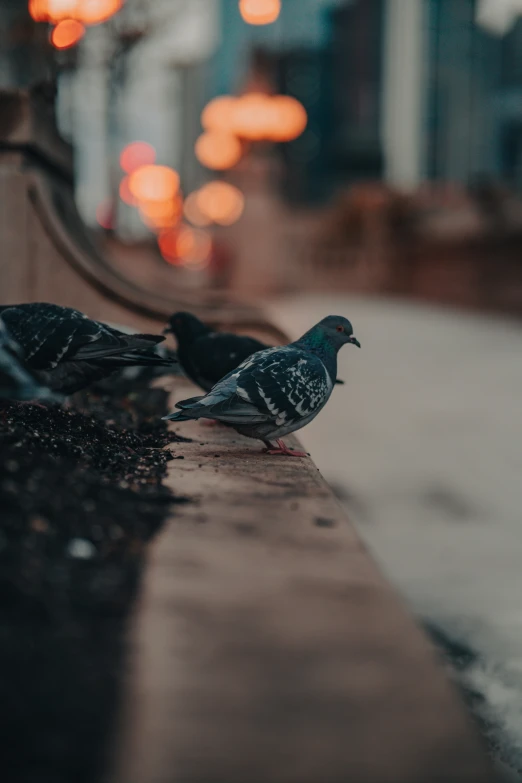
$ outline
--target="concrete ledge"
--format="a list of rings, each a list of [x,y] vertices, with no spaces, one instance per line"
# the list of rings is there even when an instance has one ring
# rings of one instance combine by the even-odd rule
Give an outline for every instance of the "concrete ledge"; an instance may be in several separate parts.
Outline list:
[[[174,426],[177,432],[195,440],[187,444],[172,444],[173,454],[184,458],[172,461],[169,480],[175,491],[193,495],[198,501],[182,508],[152,546],[141,605],[132,634],[134,652],[116,778],[120,783],[262,783],[308,783],[466,781],[477,783],[493,780],[490,769],[474,730],[424,636],[383,579],[311,460],[266,457],[257,444],[223,427],[212,429],[193,422]],[[194,394],[193,386],[176,389],[177,399]]]

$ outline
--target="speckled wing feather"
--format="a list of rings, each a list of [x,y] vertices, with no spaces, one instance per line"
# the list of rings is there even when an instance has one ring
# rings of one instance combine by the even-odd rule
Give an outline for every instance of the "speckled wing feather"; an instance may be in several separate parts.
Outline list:
[[[23,348],[27,365],[36,370],[49,370],[55,368],[60,362],[68,360],[92,361],[127,352],[147,350],[163,339],[158,336],[125,335],[112,328],[90,319],[79,311],[51,304],[37,303],[31,303],[22,305],[0,307],[0,313],[12,335]]]
[[[321,407],[331,390],[331,384],[324,366],[318,357],[292,346],[288,346],[271,352],[260,361],[249,366],[248,360],[240,371],[237,381],[237,395],[250,402],[259,410],[267,413],[280,425],[308,417]]]
[[[179,407],[191,417],[215,418],[230,423],[259,423],[273,421],[278,427],[310,417],[321,408],[331,391],[332,383],[322,362],[318,357],[293,346],[272,348],[255,354],[244,362],[234,371],[224,378],[201,400],[192,405],[180,403]]]

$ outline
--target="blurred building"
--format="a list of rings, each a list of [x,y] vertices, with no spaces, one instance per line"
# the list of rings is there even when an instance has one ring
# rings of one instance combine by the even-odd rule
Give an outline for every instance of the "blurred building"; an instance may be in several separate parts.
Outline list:
[[[518,188],[522,186],[522,21],[515,11],[522,11],[522,4],[515,0],[502,3],[491,0],[387,0],[385,75],[383,140],[385,145],[387,177],[394,183],[415,185],[423,179],[446,180],[468,184],[478,177],[504,180]],[[504,19],[506,9],[510,10],[508,24],[496,24]]]
[[[142,138],[155,146],[159,161],[179,169],[185,192],[197,187],[207,175],[193,156],[194,142],[201,130],[199,119],[203,105],[216,95],[241,91],[248,83],[253,51],[262,54],[273,89],[298,97],[308,111],[309,125],[301,137],[280,147],[283,192],[290,200],[311,203],[325,201],[340,187],[362,180],[384,179],[397,186],[411,188],[426,179],[469,183],[478,176],[504,180],[520,189],[522,181],[522,0],[283,0],[281,14],[274,24],[258,27],[243,23],[236,0],[127,0],[121,12],[108,23],[91,28],[75,50],[58,55],[60,127],[75,144],[79,203],[84,217],[93,223],[97,204],[116,194],[119,178],[118,153],[127,142]],[[0,86],[25,86],[42,76],[52,76],[46,26],[30,23],[26,0],[4,0],[0,5]],[[132,236],[145,231],[134,211],[120,204],[120,223]]]

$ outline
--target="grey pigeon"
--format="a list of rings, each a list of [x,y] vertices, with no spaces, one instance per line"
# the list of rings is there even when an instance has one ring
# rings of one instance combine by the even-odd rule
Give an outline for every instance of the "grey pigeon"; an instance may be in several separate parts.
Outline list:
[[[52,402],[58,401],[57,397],[51,393],[49,389],[40,385],[23,366],[23,352],[19,345],[14,341],[0,318],[0,399],[4,399],[23,402],[37,400]]]
[[[163,417],[168,420],[181,421],[204,418],[214,419],[230,425],[243,435],[264,441],[268,453],[292,456],[306,456],[303,452],[292,451],[283,443],[282,437],[303,427],[314,419],[329,399],[336,379],[338,351],[346,342],[361,347],[354,335],[351,323],[345,317],[330,315],[318,323],[295,342],[283,347],[265,349],[254,354],[220,381],[204,396],[181,401],[176,406],[182,410]],[[277,442],[277,448],[272,444],[273,439]]]
[[[165,338],[161,336],[144,334],[128,335],[116,329],[89,318],[78,310],[47,303],[31,303],[0,306],[0,315],[10,333],[23,350],[25,366],[42,385],[66,395],[76,392],[126,366],[169,366],[171,362],[155,354],[155,346]]]
[[[176,312],[169,320],[169,326],[164,330],[164,334],[173,333],[177,342],[177,357],[185,375],[207,393],[220,380],[235,369],[246,359],[254,353],[271,347],[252,337],[216,331],[189,312]],[[342,384],[338,379],[335,383]]]

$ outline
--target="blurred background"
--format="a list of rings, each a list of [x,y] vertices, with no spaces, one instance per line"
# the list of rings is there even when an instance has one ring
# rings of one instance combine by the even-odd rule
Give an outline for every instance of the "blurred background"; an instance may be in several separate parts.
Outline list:
[[[260,304],[293,338],[329,312],[350,317],[363,349],[341,353],[339,375],[345,381],[321,416],[302,433],[302,440],[352,516],[372,553],[444,650],[494,751],[513,779],[522,779],[522,405],[522,0],[60,0],[2,0],[0,7],[0,87],[28,87],[44,79],[56,83],[57,127],[74,148],[76,201],[83,219],[115,269],[148,291],[219,293],[229,300]]]

